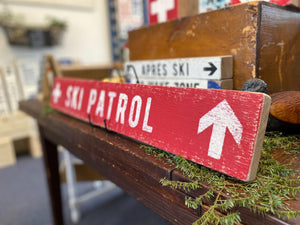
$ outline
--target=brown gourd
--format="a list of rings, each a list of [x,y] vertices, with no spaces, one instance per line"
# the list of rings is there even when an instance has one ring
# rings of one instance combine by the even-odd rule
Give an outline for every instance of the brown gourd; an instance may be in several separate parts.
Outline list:
[[[275,118],[281,121],[293,124],[300,124],[300,91],[283,91],[285,92],[280,92],[271,94],[272,102],[270,109],[270,114]]]

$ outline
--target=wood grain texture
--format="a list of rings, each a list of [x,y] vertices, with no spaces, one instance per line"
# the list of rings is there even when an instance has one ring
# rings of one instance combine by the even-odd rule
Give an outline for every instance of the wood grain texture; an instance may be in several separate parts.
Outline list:
[[[258,77],[266,81],[269,87],[270,93],[282,90],[300,90],[299,79],[299,67],[297,63],[299,60],[299,44],[300,40],[299,35],[299,9],[287,9],[270,3],[262,2],[252,2],[248,3],[236,5],[223,9],[200,14],[195,16],[179,19],[129,32],[129,38],[130,60],[139,60],[190,57],[232,55],[234,62],[234,89],[240,89],[245,81],[254,77]],[[282,79],[278,79],[281,75]]]
[[[128,84],[107,83],[96,81],[56,78],[52,94],[51,107],[72,116],[119,133],[175,154],[179,154],[186,158],[205,166],[245,181],[251,180],[255,178],[262,143],[271,100],[269,96],[259,93],[211,89],[181,88]]]
[[[284,10],[284,8],[270,4],[261,4],[259,38],[257,72],[257,76],[265,81],[268,85],[268,91],[271,93],[282,91],[293,91],[300,90],[300,69],[299,65],[300,59],[300,9],[292,11],[293,10]]]
[[[95,128],[88,124],[59,113],[46,115],[42,115],[43,104],[36,100],[29,100],[20,103],[20,108],[37,120],[44,131],[43,136],[50,141],[64,146],[98,172],[111,180],[131,195],[158,214],[167,220],[172,224],[192,224],[199,216],[195,211],[188,209],[184,206],[184,195],[196,197],[205,191],[205,184],[203,189],[197,191],[186,193],[182,191],[176,191],[167,187],[163,187],[159,182],[161,178],[166,177],[170,178],[170,170],[174,168],[166,164],[167,163],[147,154],[139,148],[140,144],[130,139],[116,133],[106,131],[100,128]],[[254,214],[247,208],[238,208],[244,225],[273,225],[296,224],[300,223],[300,217],[295,220],[284,221],[270,215],[263,216]],[[274,157],[282,163],[293,163],[296,170],[300,169],[299,156],[284,154],[283,151],[274,151]],[[175,169],[172,174],[173,180],[189,181],[179,170]],[[295,210],[299,210],[300,206],[300,200],[290,202],[291,209]],[[206,202],[202,209],[202,213],[206,211],[211,203]]]
[[[256,42],[257,19],[258,9],[258,2],[253,3],[243,4],[223,9],[200,14],[195,16],[179,19],[129,32],[129,38],[130,60],[139,60],[188,57],[205,57],[212,56],[233,55],[234,89],[240,88],[245,81],[255,76]]]
[[[60,185],[59,167],[58,163],[58,159],[57,144],[55,144],[55,141],[51,141],[45,137],[45,133],[46,131],[44,127],[39,124],[40,139],[42,144],[43,155],[44,167],[48,185],[48,189],[50,197],[51,207],[54,221],[53,221],[55,225],[63,225],[64,223],[63,218],[62,205],[62,201]]]

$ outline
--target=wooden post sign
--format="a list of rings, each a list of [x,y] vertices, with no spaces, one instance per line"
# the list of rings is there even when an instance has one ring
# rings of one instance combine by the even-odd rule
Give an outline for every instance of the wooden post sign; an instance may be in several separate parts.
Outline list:
[[[205,166],[245,181],[255,179],[271,100],[269,96],[261,93],[207,89],[185,88],[154,86],[135,84],[107,83],[98,81],[61,78],[55,78],[51,99],[51,106],[60,111],[96,125],[106,128],[175,154],[179,154],[188,159]]]
[[[221,56],[217,57],[204,57],[182,58],[171,59],[153,60],[146,60],[130,61],[125,64],[125,73],[127,82],[132,83],[137,83],[151,85],[169,86],[178,87],[206,88],[225,89],[233,89],[233,63],[232,56]]]

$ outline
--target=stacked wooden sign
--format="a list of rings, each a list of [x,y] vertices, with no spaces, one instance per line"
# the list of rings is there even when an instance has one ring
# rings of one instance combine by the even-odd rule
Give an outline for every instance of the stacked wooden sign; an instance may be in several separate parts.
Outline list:
[[[153,60],[148,60],[132,61],[125,64],[125,73],[127,77],[127,81],[130,83],[137,83],[151,85],[167,86],[191,88],[226,89],[233,89],[233,63],[232,56],[223,56],[219,57],[205,57],[183,58],[175,59]]]

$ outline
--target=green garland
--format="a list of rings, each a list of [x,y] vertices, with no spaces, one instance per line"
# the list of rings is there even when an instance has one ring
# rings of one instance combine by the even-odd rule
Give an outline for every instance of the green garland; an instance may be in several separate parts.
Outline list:
[[[239,213],[234,207],[248,207],[252,212],[264,215],[268,213],[276,215],[280,218],[294,218],[300,214],[300,209],[297,211],[292,211],[289,207],[288,201],[296,199],[296,194],[300,189],[300,177],[296,175],[296,171],[288,167],[291,165],[285,165],[281,164],[271,156],[271,152],[278,149],[286,149],[285,154],[296,154],[300,153],[300,136],[283,136],[278,133],[267,133],[265,137],[257,177],[253,182],[242,182],[187,160],[180,156],[177,156],[149,146],[141,146],[147,153],[159,158],[167,160],[169,164],[173,165],[192,181],[188,182],[174,181],[165,178],[160,179],[163,186],[168,186],[174,189],[182,189],[187,192],[191,190],[196,190],[202,188],[206,188],[206,192],[195,198],[187,196],[184,203],[190,208],[196,209],[208,202],[211,202],[210,208],[196,221],[192,224],[198,225],[214,224],[229,225],[242,222]],[[230,198],[225,198],[222,196],[230,196]]]
[[[47,102],[44,106],[42,110],[42,115],[46,115],[56,113],[58,113],[55,109],[51,107],[49,102]]]

